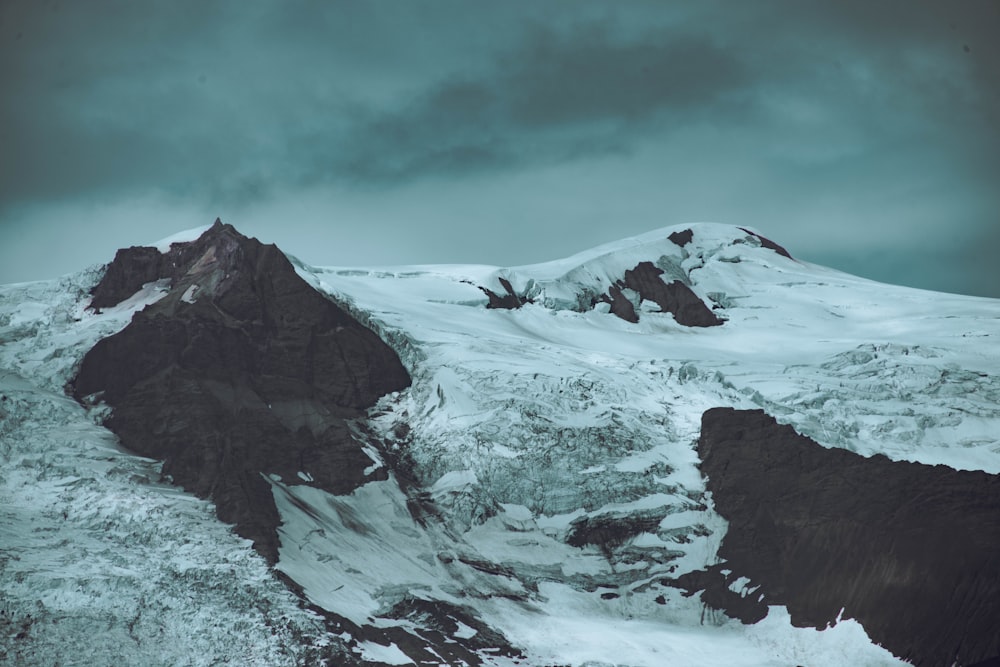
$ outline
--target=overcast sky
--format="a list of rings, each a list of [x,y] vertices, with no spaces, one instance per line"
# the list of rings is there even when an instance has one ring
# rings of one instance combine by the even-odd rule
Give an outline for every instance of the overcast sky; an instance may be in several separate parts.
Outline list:
[[[804,259],[884,281],[952,292],[1000,296],[1000,1],[982,1],[592,2],[497,2],[119,1],[2,0],[0,9],[0,283],[53,277],[111,259],[117,247],[149,242],[220,218],[313,264],[486,263],[510,266],[558,258],[597,244],[672,224],[708,221],[755,227]]]

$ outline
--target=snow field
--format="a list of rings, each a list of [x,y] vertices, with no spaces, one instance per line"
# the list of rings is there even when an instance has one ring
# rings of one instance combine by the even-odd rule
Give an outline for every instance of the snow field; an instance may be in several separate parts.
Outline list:
[[[658,581],[713,563],[726,526],[706,495],[694,447],[703,410],[716,406],[761,407],[824,444],[901,459],[996,471],[1000,462],[998,401],[1000,356],[983,342],[1000,335],[1000,307],[992,300],[929,293],[882,285],[779,256],[745,233],[720,225],[696,225],[694,242],[683,249],[666,240],[669,228],[550,264],[508,269],[481,266],[320,269],[299,265],[300,275],[350,309],[394,346],[415,379],[411,389],[385,398],[372,414],[391,451],[406,452],[405,472],[427,489],[441,513],[435,548],[465,551],[470,559],[486,560],[523,585],[528,595],[517,605],[485,592],[463,603],[532,654],[532,664],[749,664],[899,664],[850,621],[822,632],[792,628],[783,610],[775,608],[766,621],[746,628],[709,612]],[[690,329],[643,305],[639,324],[629,324],[589,304],[639,261],[652,261],[669,275],[685,281],[728,321],[718,328]],[[425,554],[408,565],[368,567],[344,549],[335,570],[365,572],[366,614],[405,590],[452,601],[469,579],[452,590],[422,570],[429,550],[393,536],[398,530],[379,533],[397,544],[394,555]],[[480,285],[499,291],[499,276],[536,302],[515,311],[487,310]],[[294,537],[282,548],[282,567],[318,577],[321,564],[300,565]],[[607,520],[635,527],[605,543],[584,530]],[[330,609],[339,609],[337,600],[307,587],[309,597]],[[423,540],[433,533],[413,523],[408,530]],[[325,537],[335,543],[347,539],[342,526]],[[291,525],[297,511],[287,504],[281,514]],[[296,486],[289,493],[321,502]],[[402,441],[396,436],[402,423],[410,428]]]
[[[300,276],[341,303],[397,350],[414,379],[412,388],[383,398],[369,420],[396,466],[390,481],[368,483],[348,496],[332,496],[309,486],[310,470],[271,486],[282,517],[280,569],[302,587],[310,600],[359,624],[417,626],[383,616],[405,597],[439,600],[469,610],[526,652],[531,665],[900,665],[849,620],[822,631],[793,628],[781,607],[753,627],[730,621],[661,581],[713,563],[727,523],[713,511],[694,452],[703,410],[717,406],[760,407],[824,445],[899,459],[1000,473],[1000,304],[995,301],[886,286],[779,256],[733,226],[693,225],[694,241],[681,248],[666,237],[689,226],[659,230],[548,264],[503,269],[485,266],[315,268],[296,263]],[[0,661],[30,664],[316,664],[345,655],[392,664],[412,664],[400,648],[326,634],[319,618],[304,610],[247,545],[216,519],[210,505],[159,481],[159,464],[122,452],[108,432],[62,392],[81,357],[96,341],[124,327],[134,312],[164,295],[165,285],[150,284],[126,302],[99,315],[86,311],[86,290],[100,277],[96,267],[56,281],[0,286]],[[671,279],[683,280],[727,322],[718,328],[691,329],[642,302],[639,324],[625,323],[591,301],[640,261],[652,261]],[[535,302],[515,311],[487,310],[479,285],[498,291],[500,276]],[[437,515],[417,523],[406,505],[423,491]],[[513,665],[509,659],[483,654],[487,665]],[[459,623],[455,642],[476,631]],[[159,243],[194,239],[195,229]],[[397,480],[417,483],[406,496]]]

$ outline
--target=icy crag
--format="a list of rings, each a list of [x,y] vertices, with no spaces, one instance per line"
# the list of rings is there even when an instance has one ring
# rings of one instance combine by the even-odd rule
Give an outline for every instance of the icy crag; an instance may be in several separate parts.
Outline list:
[[[796,625],[823,628],[843,618],[856,618],[874,640],[916,665],[969,665],[1000,654],[997,622],[1000,617],[1000,476],[897,461],[878,455],[866,458],[844,450],[825,448],[761,412],[718,408],[704,413],[698,450],[717,511],[730,522],[719,552],[729,582],[746,576],[751,593],[736,602],[756,602],[764,615],[768,604],[786,605]]]
[[[169,284],[167,295],[136,314],[125,329],[97,343],[84,357],[73,391],[79,400],[101,400],[113,408],[106,423],[130,450],[165,461],[164,473],[185,488],[215,501],[221,519],[231,522],[271,560],[277,560],[277,513],[267,475],[295,483],[301,475],[333,493],[347,493],[370,479],[385,479],[385,469],[374,465],[348,420],[359,417],[381,395],[408,386],[409,377],[392,350],[328,299],[303,282],[280,250],[244,236],[219,222],[194,242],[174,244],[166,255],[151,247],[120,251],[94,290],[94,299],[107,306],[154,280]]]

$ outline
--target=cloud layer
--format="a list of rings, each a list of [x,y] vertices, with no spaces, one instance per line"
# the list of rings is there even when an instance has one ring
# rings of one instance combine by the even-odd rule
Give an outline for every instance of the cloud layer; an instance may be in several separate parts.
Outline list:
[[[1000,8],[994,3],[845,2],[555,3],[238,2],[70,3],[15,0],[0,7],[0,77],[7,92],[0,101],[0,220],[6,281],[19,279],[17,259],[55,233],[79,240],[57,265],[70,272],[97,255],[96,236],[104,246],[145,242],[220,215],[315,262],[478,261],[513,264],[549,258],[655,226],[706,219],[759,227],[808,259],[897,283],[1000,296],[1000,265],[980,251],[1000,227],[1000,132],[994,119],[1000,116]],[[342,251],[344,237],[366,252]]]

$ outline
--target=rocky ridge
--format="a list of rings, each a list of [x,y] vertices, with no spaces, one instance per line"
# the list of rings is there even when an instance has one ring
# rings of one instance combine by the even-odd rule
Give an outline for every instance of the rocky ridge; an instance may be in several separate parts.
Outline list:
[[[874,640],[916,665],[971,665],[1000,655],[1000,634],[996,633],[1000,610],[1000,475],[892,460],[882,455],[864,457],[842,449],[825,448],[759,410],[717,408],[704,412],[698,452],[716,510],[730,522],[718,554],[722,561],[703,576],[693,572],[684,578],[694,589],[707,588],[701,599],[751,623],[767,615],[767,605],[786,605],[795,625],[822,628],[856,617]],[[728,588],[743,576],[747,593],[733,595]]]
[[[183,487],[215,502],[220,518],[231,523],[273,562],[277,559],[277,516],[268,476],[291,482],[307,480],[332,493],[347,493],[370,479],[385,479],[385,470],[351,424],[381,395],[407,387],[410,378],[393,351],[328,298],[309,287],[275,245],[266,246],[218,222],[195,242],[174,244],[166,254],[154,248],[137,247],[119,251],[93,292],[92,308],[111,307],[151,282],[163,281],[169,291],[163,298],[136,314],[125,329],[97,343],[83,359],[73,387],[74,396],[85,402],[102,401],[113,409],[105,423],[134,452],[164,460],[163,472]]]

